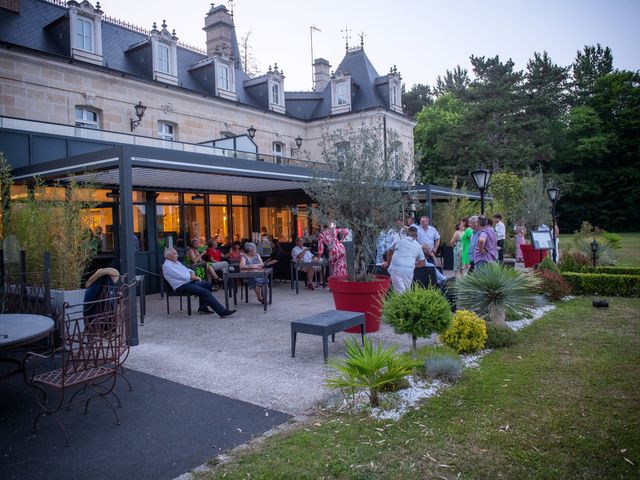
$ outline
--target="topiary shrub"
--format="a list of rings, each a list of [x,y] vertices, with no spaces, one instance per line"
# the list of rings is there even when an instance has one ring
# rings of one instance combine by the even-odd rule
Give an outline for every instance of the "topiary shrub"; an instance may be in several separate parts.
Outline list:
[[[595,268],[591,266],[582,266],[579,271],[581,273],[595,273],[615,275],[640,275],[640,267],[622,267],[600,266],[596,266]]]
[[[487,335],[486,324],[479,316],[472,312],[467,310],[458,310],[454,316],[452,326],[442,334],[442,341],[459,353],[473,353],[481,349],[485,346]]]
[[[446,330],[451,324],[451,312],[449,304],[440,291],[434,288],[423,288],[414,286],[401,294],[393,293],[387,298],[383,307],[383,319],[394,327],[395,332],[401,334],[408,333],[412,335],[412,349],[413,359],[416,360],[416,342],[418,337],[427,337],[434,332],[440,333]]]
[[[541,271],[547,271],[559,273],[559,271],[558,267],[553,261],[549,255],[548,255],[543,258],[543,259],[537,266],[536,268],[536,272]]]
[[[484,347],[493,349],[510,347],[516,343],[518,338],[517,333],[510,328],[504,328],[489,323],[486,325],[487,331],[487,339]]]
[[[562,276],[559,272],[542,270],[540,271],[536,271],[536,276],[540,279],[540,283],[537,290],[546,297],[550,302],[556,302],[567,296],[571,293],[571,287]]]
[[[592,294],[618,296],[640,296],[640,276],[636,275],[618,275],[591,273],[563,272],[562,276],[571,287],[571,291],[577,295],[587,295]]]

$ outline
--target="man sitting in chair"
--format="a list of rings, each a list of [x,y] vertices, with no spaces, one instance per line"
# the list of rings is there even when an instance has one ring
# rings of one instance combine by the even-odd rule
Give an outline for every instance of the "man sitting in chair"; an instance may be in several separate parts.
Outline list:
[[[165,249],[164,255],[165,261],[162,266],[163,276],[176,293],[192,294],[199,297],[199,306],[198,313],[203,314],[217,313],[221,317],[225,317],[233,314],[236,310],[230,310],[221,305],[211,292],[211,283],[199,280],[194,271],[189,269],[178,261],[178,252],[174,249]],[[208,309],[207,306],[212,308],[213,312]]]

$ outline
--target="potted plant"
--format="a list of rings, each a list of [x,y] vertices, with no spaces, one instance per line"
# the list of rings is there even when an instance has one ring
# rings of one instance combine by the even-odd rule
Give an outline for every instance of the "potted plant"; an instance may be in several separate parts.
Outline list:
[[[91,242],[92,234],[87,222],[88,211],[93,205],[92,199],[95,193],[95,186],[91,184],[80,184],[72,178],[68,183],[53,186],[58,188],[50,188],[38,181],[22,195],[18,195],[9,202],[3,202],[3,233],[15,235],[22,250],[26,251],[27,272],[42,271],[43,253],[49,251],[51,260],[51,284],[52,306],[59,309],[65,301],[71,305],[84,302],[84,291],[81,287],[83,275],[95,253]],[[5,193],[10,191],[12,182],[8,163],[4,157],[0,159],[3,183],[2,188]],[[3,198],[9,197],[3,194]]]
[[[313,171],[305,191],[317,205],[313,213],[322,224],[333,222],[337,225],[351,229],[354,252],[352,275],[328,278],[336,308],[364,312],[366,316],[366,332],[378,331],[383,297],[389,287],[390,281],[388,277],[370,275],[367,269],[375,252],[376,240],[381,231],[391,228],[396,218],[401,215],[408,200],[402,193],[413,171],[407,157],[399,150],[398,133],[387,131],[385,146],[380,129],[364,124],[359,129],[337,130],[332,133],[323,132],[321,144],[324,164]]]

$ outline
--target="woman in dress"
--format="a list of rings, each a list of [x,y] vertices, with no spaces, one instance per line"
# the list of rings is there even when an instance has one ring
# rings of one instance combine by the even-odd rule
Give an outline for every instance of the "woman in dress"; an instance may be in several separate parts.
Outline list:
[[[349,233],[346,228],[337,228],[332,223],[329,227],[325,227],[318,237],[318,257],[322,257],[325,246],[328,248],[329,258],[330,276],[347,276],[346,261],[346,250],[338,235],[341,235],[344,239]]]
[[[227,261],[230,262],[240,262],[242,255],[242,246],[240,241],[234,241],[230,250],[227,256]]]
[[[462,249],[461,258],[463,273],[467,271],[470,267],[470,257],[469,253],[470,247],[470,242],[474,232],[473,228],[470,227],[469,219],[465,218],[463,220],[465,227],[464,231],[460,238],[461,247]]]
[[[461,239],[466,229],[467,225],[464,219],[458,221],[456,226],[456,230],[452,236],[450,244],[453,248],[453,257],[454,263],[453,268],[455,276],[458,277],[462,275],[464,270],[464,265],[462,256],[463,250],[462,240]]]
[[[240,265],[240,270],[254,270],[263,269],[264,265],[261,257],[257,252],[257,248],[255,244],[251,242],[247,242],[244,247],[245,253],[241,256]],[[264,299],[264,293],[263,289],[266,284],[265,278],[261,277],[247,279],[248,288],[255,290],[257,298],[260,303],[263,303]]]
[[[521,246],[526,243],[525,239],[526,229],[520,220],[515,228],[515,233],[516,255],[516,262],[524,262],[523,254],[522,251]]]

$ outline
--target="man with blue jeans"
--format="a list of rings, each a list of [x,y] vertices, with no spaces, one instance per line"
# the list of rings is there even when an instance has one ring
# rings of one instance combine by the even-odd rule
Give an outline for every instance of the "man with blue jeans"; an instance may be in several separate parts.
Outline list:
[[[166,249],[164,253],[165,261],[162,266],[163,276],[171,286],[176,293],[185,293],[195,295],[199,297],[199,306],[198,313],[203,314],[217,313],[221,317],[225,317],[232,314],[236,311],[227,309],[218,302],[211,292],[211,283],[199,280],[196,276],[194,271],[189,269],[178,261],[178,255],[176,249]],[[211,307],[213,311],[208,310],[207,306]]]

